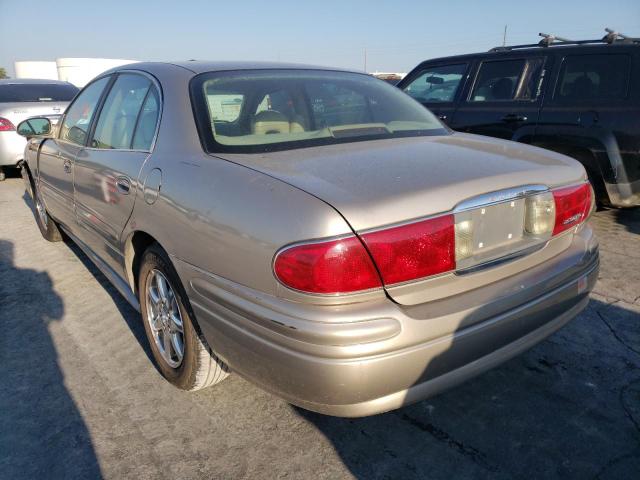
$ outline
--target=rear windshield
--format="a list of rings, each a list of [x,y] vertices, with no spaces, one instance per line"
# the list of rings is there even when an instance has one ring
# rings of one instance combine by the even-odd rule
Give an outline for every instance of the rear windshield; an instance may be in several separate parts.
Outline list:
[[[79,90],[75,86],[68,84],[6,84],[0,86],[0,102],[49,102],[70,101]]]
[[[191,83],[192,99],[203,141],[208,151],[251,152],[278,150],[325,144],[341,143],[380,138],[447,134],[448,130],[425,108],[396,88],[382,81],[364,74],[315,70],[255,70],[254,71],[214,72],[200,75]]]

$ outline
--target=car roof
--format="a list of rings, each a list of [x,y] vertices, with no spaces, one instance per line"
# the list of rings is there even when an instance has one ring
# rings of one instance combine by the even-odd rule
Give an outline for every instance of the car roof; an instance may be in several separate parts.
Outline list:
[[[42,79],[24,79],[4,79],[0,80],[0,85],[21,85],[38,84],[43,85],[41,84],[51,85],[55,84],[56,85],[72,85],[71,83],[63,81],[56,80]]]
[[[188,61],[160,62],[140,62],[128,64],[113,68],[108,72],[113,72],[123,70],[158,70],[169,69],[177,67],[188,70],[196,74],[219,71],[283,69],[315,70],[338,71],[364,74],[366,73],[347,69],[322,66],[279,62],[237,61],[205,61],[192,60]]]
[[[425,60],[418,65],[434,62],[443,61],[462,61],[475,59],[479,57],[487,58],[507,56],[523,56],[541,54],[545,54],[558,51],[563,52],[584,51],[626,48],[638,48],[640,45],[636,42],[617,42],[613,44],[599,43],[577,44],[553,45],[546,47],[539,46],[536,44],[529,46],[497,47],[488,51],[434,58]]]

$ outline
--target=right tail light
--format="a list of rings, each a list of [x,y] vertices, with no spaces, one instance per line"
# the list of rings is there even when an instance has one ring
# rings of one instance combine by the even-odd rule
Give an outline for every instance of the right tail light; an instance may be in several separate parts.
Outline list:
[[[592,190],[589,183],[584,183],[580,185],[561,188],[552,191],[555,203],[556,214],[553,235],[563,232],[577,225],[582,222],[589,216],[592,205]]]

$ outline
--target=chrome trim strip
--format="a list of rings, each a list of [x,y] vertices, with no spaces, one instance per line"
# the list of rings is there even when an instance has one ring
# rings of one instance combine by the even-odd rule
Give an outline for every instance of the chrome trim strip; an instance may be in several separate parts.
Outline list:
[[[529,196],[546,192],[550,190],[547,186],[541,185],[526,185],[524,186],[491,192],[467,199],[454,206],[453,214],[482,207],[486,207]]]

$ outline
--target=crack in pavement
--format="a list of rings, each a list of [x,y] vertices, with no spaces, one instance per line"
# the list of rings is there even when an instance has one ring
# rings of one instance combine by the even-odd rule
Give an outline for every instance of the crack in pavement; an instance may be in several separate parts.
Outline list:
[[[486,455],[482,452],[475,448],[464,445],[464,443],[453,438],[445,431],[430,423],[425,423],[403,412],[402,415],[397,414],[402,420],[419,429],[431,435],[437,440],[446,444],[464,456],[471,459],[476,464],[491,472],[497,472],[500,468],[496,465],[492,465],[487,459]]]
[[[640,356],[640,352],[631,346],[627,344],[625,340],[621,338],[612,326],[607,320],[604,316],[599,310],[595,309],[596,313],[603,322],[608,328],[612,334],[616,339],[620,343],[626,348],[630,351]],[[609,305],[613,305],[615,302]]]

